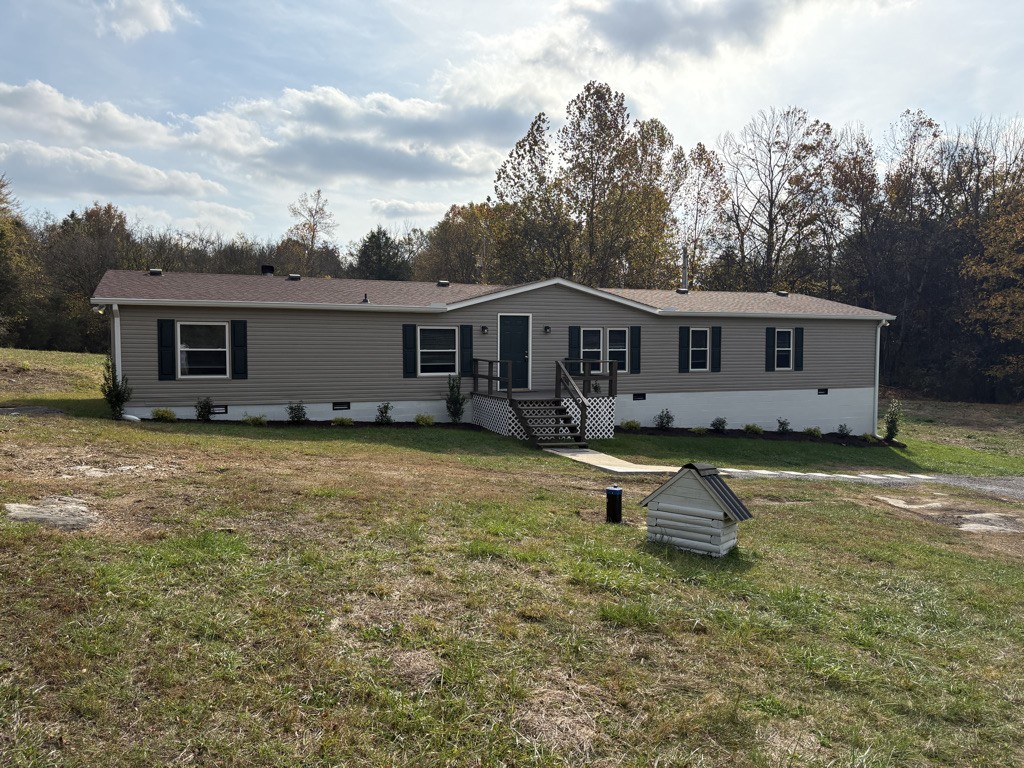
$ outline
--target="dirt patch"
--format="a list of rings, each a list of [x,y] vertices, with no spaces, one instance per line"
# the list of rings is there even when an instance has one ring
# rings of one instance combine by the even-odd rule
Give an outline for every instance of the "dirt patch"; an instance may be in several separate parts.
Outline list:
[[[81,530],[95,525],[100,517],[89,508],[84,500],[74,497],[57,496],[44,499],[31,504],[8,503],[3,506],[9,518],[14,521],[36,523],[64,530]]]
[[[32,366],[22,363],[7,361],[0,361],[0,395],[23,394],[62,391],[73,387],[74,379],[70,376],[63,372],[43,367]]]
[[[50,408],[42,406],[0,406],[0,416],[26,416],[31,417],[57,415],[62,415],[65,413],[58,409]]]
[[[436,655],[425,650],[400,650],[391,655],[391,661],[395,674],[405,687],[417,692],[425,692],[432,688],[434,683],[440,678],[441,667]]]
[[[599,700],[595,689],[580,683],[560,669],[551,669],[544,674],[533,695],[523,706],[523,712],[514,726],[526,737],[558,753],[585,756],[592,752],[599,732],[598,718],[604,714],[596,705]]]
[[[1002,533],[1019,534],[1024,533],[1024,510],[1017,512],[1009,511],[1005,508],[995,509],[986,507],[983,502],[957,499],[941,494],[934,494],[928,497],[919,497],[905,500],[883,496],[873,497],[889,506],[908,512],[916,516],[973,533]]]

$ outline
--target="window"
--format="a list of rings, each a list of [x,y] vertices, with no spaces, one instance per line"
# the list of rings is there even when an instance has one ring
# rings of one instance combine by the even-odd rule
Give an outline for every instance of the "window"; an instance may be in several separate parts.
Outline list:
[[[458,373],[457,362],[458,358],[457,331],[456,327],[420,327],[418,331],[419,335],[419,375],[441,375],[454,374]]]
[[[709,371],[709,330],[705,328],[692,328],[690,331],[690,363],[689,367],[690,371]]]
[[[617,362],[619,371],[628,371],[628,334],[626,329],[608,329],[608,359]]]
[[[188,323],[182,322],[177,324],[178,377],[228,377],[228,323]]]
[[[593,360],[600,361],[603,357],[603,330],[599,328],[595,329],[589,329],[583,328],[582,333],[581,359],[586,360]],[[600,372],[600,365],[596,366],[591,366],[588,370],[595,372]]]
[[[793,367],[793,332],[789,329],[777,329],[775,333],[775,370],[791,370]]]

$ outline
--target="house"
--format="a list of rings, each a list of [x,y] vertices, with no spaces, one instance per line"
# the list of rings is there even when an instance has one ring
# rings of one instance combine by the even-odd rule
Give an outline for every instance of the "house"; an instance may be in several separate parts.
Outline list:
[[[381,402],[391,401],[395,420],[411,420],[421,412],[446,421],[447,376],[461,373],[464,393],[474,389],[465,417],[496,431],[528,438],[546,431],[582,438],[610,436],[613,425],[631,419],[648,425],[663,408],[674,414],[676,426],[706,426],[717,416],[738,427],[752,422],[773,430],[782,417],[795,429],[817,426],[828,433],[844,423],[857,434],[876,430],[879,338],[892,315],[798,294],[615,289],[595,289],[557,278],[514,286],[328,279],[273,275],[269,267],[264,275],[195,274],[153,271],[107,271],[91,302],[110,309],[115,369],[129,380],[133,393],[125,413],[145,418],[158,406],[191,418],[196,400],[211,397],[217,418],[236,420],[252,414],[283,420],[288,402],[304,402],[310,420],[327,420],[339,416],[372,421]]]

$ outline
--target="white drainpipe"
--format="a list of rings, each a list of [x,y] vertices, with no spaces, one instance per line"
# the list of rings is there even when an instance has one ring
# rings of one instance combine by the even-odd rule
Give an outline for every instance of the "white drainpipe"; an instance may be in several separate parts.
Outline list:
[[[113,319],[113,357],[116,379],[120,380],[123,376],[121,346],[121,328],[118,304],[112,304],[111,308]]]
[[[888,321],[882,319],[879,323],[876,329],[876,348],[875,371],[874,396],[873,401],[873,431],[878,438],[878,409],[879,387],[880,365],[880,336],[882,327],[889,325]]]

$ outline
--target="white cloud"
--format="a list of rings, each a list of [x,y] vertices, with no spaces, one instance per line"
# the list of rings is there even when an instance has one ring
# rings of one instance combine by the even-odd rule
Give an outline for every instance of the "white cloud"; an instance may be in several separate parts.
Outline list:
[[[13,177],[30,180],[19,183],[19,187],[26,186],[32,191],[44,191],[51,194],[59,188],[65,195],[75,191],[81,194],[98,194],[104,197],[122,194],[137,194],[193,198],[226,193],[226,188],[193,172],[166,171],[142,163],[119,153],[86,147],[74,149],[65,147],[47,146],[31,141],[17,141],[12,143],[0,143],[0,159]]]
[[[189,10],[174,0],[108,0],[104,4],[96,6],[99,33],[113,32],[125,42],[131,42],[153,32],[171,32],[178,21],[195,22],[195,18]]]
[[[440,217],[448,208],[449,204],[426,201],[408,201],[396,199],[379,199],[375,198],[370,200],[371,211],[390,219],[419,218],[434,216]]]
[[[106,145],[129,145],[133,147],[159,147],[169,145],[173,140],[172,129],[164,123],[126,113],[108,101],[87,105],[77,99],[67,97],[50,85],[34,80],[21,87],[0,82],[0,138],[13,139],[29,135],[36,139],[47,139],[65,144]]]

